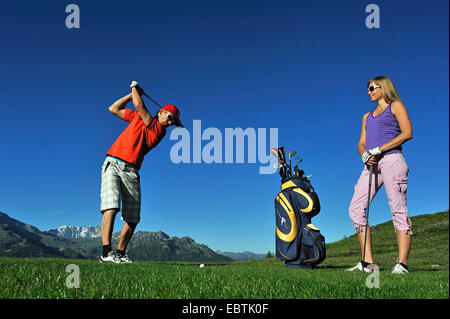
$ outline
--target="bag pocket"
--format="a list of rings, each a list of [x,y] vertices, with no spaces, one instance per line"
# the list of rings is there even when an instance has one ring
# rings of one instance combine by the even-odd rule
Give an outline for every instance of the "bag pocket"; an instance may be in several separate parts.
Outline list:
[[[310,217],[313,217],[320,213],[320,208],[321,210],[319,198],[316,192],[314,191],[313,190],[310,194],[310,198],[312,199],[313,203],[313,210],[309,213]]]
[[[302,230],[301,249],[300,262],[309,267],[312,268],[319,264],[325,259],[326,255],[325,238],[315,226],[311,224],[307,224]]]
[[[299,247],[297,230],[299,221],[298,218],[287,199],[281,192],[275,199],[276,236],[276,257],[285,261],[296,259],[298,255]]]

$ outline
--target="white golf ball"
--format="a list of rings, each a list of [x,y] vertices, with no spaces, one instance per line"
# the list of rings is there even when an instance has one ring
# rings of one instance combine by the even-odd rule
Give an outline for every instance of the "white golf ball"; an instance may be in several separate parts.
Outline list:
[[[198,267],[203,268],[206,266],[204,264],[199,264],[201,265]]]

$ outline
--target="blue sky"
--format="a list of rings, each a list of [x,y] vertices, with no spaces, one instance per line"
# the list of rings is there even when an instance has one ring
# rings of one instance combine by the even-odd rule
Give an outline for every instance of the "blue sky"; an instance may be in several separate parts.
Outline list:
[[[215,127],[224,133],[226,128],[278,128],[279,144],[296,151],[303,158],[302,169],[313,175],[312,182],[321,200],[322,212],[312,220],[330,243],[354,232],[347,209],[363,164],[356,150],[363,114],[375,107],[368,98],[365,84],[372,77],[385,74],[393,80],[410,115],[414,138],[404,145],[404,154],[410,168],[408,198],[409,215],[432,213],[448,209],[449,174],[448,151],[449,121],[448,68],[448,1],[433,1],[433,5],[420,1],[189,1],[96,1],[74,0],[80,9],[80,29],[67,29],[65,25],[67,1],[31,1],[0,4],[0,109],[0,164],[3,169],[0,185],[0,210],[15,218],[44,230],[64,225],[100,225],[100,169],[107,150],[127,124],[108,112],[108,106],[128,92],[131,80],[138,80],[148,93],[161,104],[171,103],[180,107],[183,124],[192,133],[193,120],[201,120],[202,128]],[[141,170],[142,214],[137,230],[163,231],[172,236],[189,236],[215,250],[267,252],[275,250],[274,199],[280,187],[279,175],[259,175],[259,164],[173,164],[168,156],[175,141],[169,140],[171,127],[164,140],[146,156]],[[383,187],[371,205],[370,220],[374,225],[391,219],[391,215]],[[365,6],[375,2],[380,8],[380,29],[367,29]],[[158,108],[146,101],[147,106],[154,115]],[[117,218],[115,230],[119,230],[123,223]]]

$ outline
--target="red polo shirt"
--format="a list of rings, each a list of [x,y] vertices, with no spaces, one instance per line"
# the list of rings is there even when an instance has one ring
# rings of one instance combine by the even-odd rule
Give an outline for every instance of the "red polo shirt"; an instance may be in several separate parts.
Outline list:
[[[126,129],[120,135],[106,154],[107,155],[113,156],[133,164],[139,169],[143,161],[145,155],[160,142],[166,133],[166,130],[159,121],[153,118],[147,127],[138,112],[126,108],[125,113],[124,120],[130,123]]]

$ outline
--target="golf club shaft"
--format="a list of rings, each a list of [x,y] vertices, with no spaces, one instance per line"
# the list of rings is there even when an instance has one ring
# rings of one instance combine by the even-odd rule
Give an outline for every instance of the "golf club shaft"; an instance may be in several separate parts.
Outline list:
[[[160,108],[162,108],[162,106],[160,105],[148,95],[144,92],[141,94],[145,96],[148,98]]]
[[[371,192],[372,177],[373,169],[373,165],[370,165],[369,174],[369,180],[368,199],[367,208],[365,214],[366,220],[364,241],[363,250],[363,255],[362,262],[366,261],[365,260],[366,243],[367,237],[367,231],[369,223],[368,219],[369,215],[370,200]],[[362,264],[362,272],[364,272],[364,267]]]
[[[289,171],[292,178],[292,170],[291,161],[291,157],[289,157],[289,163],[290,161],[289,166]]]

